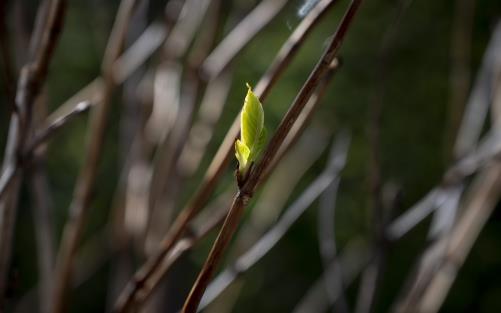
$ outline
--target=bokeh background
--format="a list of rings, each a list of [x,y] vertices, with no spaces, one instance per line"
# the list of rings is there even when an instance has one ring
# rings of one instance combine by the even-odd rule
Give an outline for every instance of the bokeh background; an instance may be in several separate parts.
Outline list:
[[[400,189],[400,203],[391,216],[396,216],[408,208],[439,182],[452,157],[452,146],[461,114],[493,29],[501,14],[501,2],[497,0],[449,0],[431,1],[378,0],[363,2],[340,52],[342,65],[335,75],[310,125],[321,138],[310,137],[301,147],[319,152],[305,161],[301,157],[305,154],[295,150],[276,173],[293,175],[295,169],[305,173],[284,186],[274,175],[256,196],[243,223],[250,221],[254,204],[267,194],[282,194],[287,206],[323,171],[332,139],[342,129],[350,132],[351,140],[346,167],[342,172],[336,205],[336,240],[340,251],[354,240],[361,244],[370,244],[372,234],[371,193],[369,181],[371,102],[382,92],[380,153],[382,181]],[[214,312],[290,312],[323,272],[317,237],[317,201],[291,229],[278,245],[244,276],[245,284],[233,287],[239,294],[237,298],[225,294]],[[50,112],[100,74],[100,64],[119,1],[71,1],[68,5],[64,29],[51,64],[45,92]],[[282,44],[301,20],[305,1],[291,0],[273,21],[260,32],[234,61],[230,93],[199,170],[182,189],[177,211],[196,189],[210,161],[239,110],[246,91],[245,82],[255,85]],[[497,208],[479,238],[453,286],[441,312],[501,312],[501,214]],[[128,148],[123,105],[140,83],[136,80],[117,87],[113,97],[113,112],[106,136],[105,152],[99,172],[94,200],[86,223],[83,243],[89,240],[111,221],[115,191]],[[50,140],[47,157],[47,173],[52,199],[56,239],[60,239],[79,169],[83,162],[89,115],[84,113]],[[276,127],[324,49],[349,1],[339,1],[313,32],[265,102],[266,126],[270,132]],[[35,223],[29,189],[23,186],[19,204],[10,274],[14,282],[9,289],[7,312],[14,312],[22,301],[30,302],[28,312],[37,312],[37,297],[25,298],[38,283]],[[390,247],[390,249],[374,312],[388,311],[426,243],[429,219]],[[114,258],[113,254],[71,293],[70,312],[105,312],[109,303],[110,278],[113,274]],[[5,22],[16,69],[26,60],[22,47],[32,27],[38,1],[7,1]],[[180,303],[195,278],[213,240],[213,234],[177,264],[163,291],[171,303],[163,309],[170,310]],[[221,24],[216,41],[220,40],[259,2],[250,0],[222,0]],[[466,68],[466,89],[458,95],[452,84],[454,57],[458,55],[453,38],[457,28],[467,25],[463,64]],[[165,1],[147,0],[141,9],[145,13],[129,36],[129,45],[148,22],[161,21]],[[0,148],[5,147],[10,115],[5,90],[5,83],[2,79],[0,89]],[[248,239],[229,251],[229,260],[260,236],[247,229]],[[160,57],[157,52],[135,75],[140,79],[156,66]],[[349,303],[354,309],[360,280],[358,279],[346,289]],[[232,165],[221,182],[216,195],[233,183]],[[382,60],[381,52],[389,29],[393,29],[394,38]],[[465,2],[472,3],[464,22],[456,22]],[[144,259],[135,257],[133,267],[139,266]],[[403,2],[410,2],[404,12],[398,12]],[[269,217],[273,223],[279,214]]]

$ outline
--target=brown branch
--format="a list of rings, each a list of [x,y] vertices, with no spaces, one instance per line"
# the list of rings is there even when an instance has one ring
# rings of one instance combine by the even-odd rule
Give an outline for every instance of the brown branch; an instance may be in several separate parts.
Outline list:
[[[52,196],[48,180],[46,166],[46,146],[40,146],[34,153],[33,157],[34,161],[28,172],[28,180],[30,191],[33,214],[33,223],[35,228],[37,249],[37,259],[39,280],[42,287],[39,291],[40,312],[46,313],[50,313],[50,305],[49,301],[52,288],[52,277],[55,260],[55,234],[52,211],[53,203]],[[33,129],[37,128],[40,123],[46,118],[47,112],[47,93],[45,90],[38,98],[33,114]],[[33,137],[32,133],[29,137]]]
[[[143,33],[113,64],[112,77],[117,85],[122,83],[135,71],[160,47],[164,40],[167,32],[164,27],[159,26],[157,23],[152,23]],[[91,106],[99,105],[102,100],[104,85],[102,76],[95,79],[60,106],[48,117],[46,124],[51,124],[67,115],[71,115],[73,111],[80,111],[79,105],[85,101],[89,101]]]
[[[169,231],[164,237],[160,245],[158,252],[148,259],[146,263],[139,269],[124,290],[120,298],[125,299],[120,305],[121,308],[127,308],[134,296],[134,294],[140,290],[149,276],[153,274],[163,259],[175,245],[176,241],[180,239],[184,232],[186,227],[192,218],[196,215],[198,211],[204,207],[212,192],[228,164],[233,151],[234,141],[239,132],[238,125],[238,118],[236,118],[206,172],[203,180],[199,188],[188,204],[177,217]],[[322,16],[322,12],[312,11],[308,16],[304,18],[293,34],[287,39],[279,53],[263,77],[266,82],[257,84],[264,87],[256,88],[256,92],[262,101],[267,97],[266,93],[260,94],[259,91],[264,92],[270,88],[276,81],[286,67],[290,62],[310,32],[312,27],[314,27]],[[331,3],[334,0],[323,0]],[[323,9],[326,9],[331,6],[327,6]]]
[[[470,81],[471,71],[470,67],[471,58],[473,23],[475,15],[475,0],[457,0],[454,6],[450,46],[450,63],[449,82],[450,88],[449,92],[448,115],[448,121],[445,136],[445,142],[451,144],[446,144],[445,156],[446,161],[450,158],[452,145],[454,144],[454,139],[460,126],[465,105],[468,99],[468,94],[470,87]]]
[[[443,205],[448,196],[457,186],[461,185],[466,178],[476,173],[492,161],[501,157],[501,141],[498,134],[491,132],[478,146],[478,148],[460,159],[446,171],[440,183],[429,191],[427,195],[420,200],[413,206],[387,226],[386,232],[389,239],[396,240],[403,236],[412,229],[438,207]]]
[[[134,11],[137,0],[122,0],[117,15],[105,52],[102,65],[102,69],[104,80],[104,85],[102,101],[93,113],[88,135],[89,140],[86,157],[75,187],[74,197],[69,210],[70,216],[65,226],[57,262],[53,298],[53,312],[58,313],[64,312],[67,301],[68,286],[71,279],[76,252],[84,226],[85,217],[92,199],[92,193],[97,175],[98,167],[102,154],[108,117],[111,109],[111,101],[112,93],[116,83],[113,78],[113,65],[120,55],[123,48],[129,21]]]
[[[54,0],[47,3],[47,17],[43,26],[40,31],[35,31],[31,41],[39,42],[32,58],[23,68],[19,79],[16,97],[16,111],[12,114],[4,160],[3,171],[12,171],[14,181],[6,191],[4,197],[0,197],[0,311],[2,307],[10,259],[10,252],[21,180],[20,161],[31,126],[32,109],[35,101],[47,76],[48,67],[62,28],[66,2],[62,0]],[[39,8],[38,15],[45,14],[42,4]]]
[[[171,270],[173,265],[188,251],[191,249],[209,234],[213,230],[223,222],[227,212],[224,208],[228,207],[231,201],[231,193],[228,191],[219,196],[209,207],[206,211],[210,212],[210,216],[201,216],[190,223],[187,233],[183,238],[176,243],[176,245],[168,255],[164,259],[161,266],[158,269],[145,283],[141,291],[135,294],[134,306],[138,307],[146,301],[157,287],[163,277]]]
[[[124,52],[121,57],[116,60],[113,65],[113,76],[117,85],[121,83],[130,75],[149,57],[159,48],[165,37],[165,28],[160,27],[156,24],[151,24],[144,32],[133,45]],[[103,79],[99,76],[61,105],[47,118],[46,124],[48,128],[52,128],[54,124],[62,123],[56,127],[57,129],[61,128],[74,119],[72,118],[89,108],[82,109],[83,102],[88,102],[90,107],[101,103],[104,85]],[[19,166],[13,166],[5,169],[0,180],[0,198],[3,196],[4,192],[10,185],[15,175],[19,170]],[[25,152],[28,157],[32,150],[37,146],[51,138],[55,131],[43,129],[40,132],[41,137],[35,136],[35,142],[31,143]],[[47,130],[48,134],[44,134]]]
[[[71,287],[74,289],[81,286],[91,278],[102,268],[107,264],[109,260],[115,256],[117,250],[120,249],[120,243],[111,242],[110,230],[110,226],[106,225],[103,229],[99,230],[80,247],[76,258],[75,275],[72,276]],[[35,298],[37,293],[43,287],[39,284],[30,289],[16,304],[13,312],[19,313],[28,312],[33,312],[38,310]]]
[[[501,168],[499,164],[495,164],[493,167],[486,168],[484,172],[479,174],[479,180],[472,190],[473,196],[463,215],[457,223],[451,234],[443,239],[448,243],[446,249],[444,258],[438,269],[434,274],[425,291],[421,298],[417,311],[431,313],[438,312],[448,293],[456,277],[460,267],[463,265],[473,245],[494,209],[499,200],[500,196],[499,190],[501,187]]]
[[[328,163],[324,172],[315,179],[302,193],[285,212],[272,228],[271,228],[249,249],[243,254],[231,265],[219,275],[209,286],[206,293],[202,299],[199,311],[205,308],[226,289],[229,285],[253,266],[267,254],[285,235],[290,228],[323,192],[335,181],[339,179],[339,175],[344,167],[348,151],[349,139],[345,134],[341,134],[336,140],[330,154]]]
[[[309,124],[311,119],[328,89],[329,84],[333,77],[340,67],[342,65],[337,57],[330,66],[329,70],[316,89],[315,93],[314,93],[306,104],[303,110],[299,116],[296,122],[289,132],[275,157],[270,164],[266,172],[263,176],[263,181],[267,181],[267,176],[271,174],[280,161],[299,138]]]
[[[283,119],[263,154],[262,159],[251,172],[247,180],[243,185],[235,196],[234,201],[226,219],[197,279],[192,288],[186,300],[182,310],[183,313],[192,313],[196,312],[200,301],[210,280],[239,223],[244,210],[253,194],[257,185],[266,169],[273,159],[288,133],[317,86],[326,73],[337,54],[341,46],[343,40],[359,6],[362,1],[352,1],[335,34],[329,46],[301,89],[286,115]]]
[[[331,263],[329,267],[325,269],[320,278],[316,280],[311,287],[298,303],[292,311],[294,313],[326,312],[330,305],[330,300],[333,295],[336,301],[340,295],[340,289],[331,290],[331,295],[328,294],[325,285],[325,281],[328,277],[339,276],[342,280],[345,286],[349,286],[354,282],[356,277],[370,261],[371,256],[367,253],[368,249],[358,239],[354,239],[348,243],[344,251],[339,256],[337,261]],[[341,273],[339,267],[343,269]]]
[[[338,250],[336,242],[335,223],[335,219],[336,201],[340,179],[338,176],[326,189],[323,193],[320,198],[317,219],[317,230],[320,255],[321,255],[323,268],[325,272],[324,279],[324,284],[328,295],[328,299],[333,312],[348,313],[349,309],[344,289],[344,284],[341,276],[342,268],[337,256]],[[329,266],[335,266],[335,274],[327,275]],[[346,159],[341,161],[345,163]],[[345,152],[344,158],[347,157]]]
[[[21,170],[21,166],[31,163],[34,151],[43,144],[69,122],[82,113],[87,111],[91,107],[91,103],[86,101],[78,103],[73,111],[69,112],[65,115],[58,116],[55,120],[51,121],[50,119],[46,120],[48,124],[44,126],[38,131],[27,145],[23,153],[23,164],[19,164],[19,166],[10,166],[3,171],[0,180],[0,199],[2,198],[9,187],[17,173]]]
[[[65,126],[72,120],[81,114],[89,110],[92,105],[90,101],[84,101],[77,104],[74,110],[69,112],[65,115],[60,116],[49,124],[41,127],[41,129],[36,133],[34,137],[29,144],[26,150],[27,157],[34,151],[44,143],[51,137]]]
[[[327,84],[335,70],[331,67],[331,70],[320,86],[317,88],[316,92],[312,97],[305,108],[294,127],[286,138],[281,149],[277,154],[275,159],[268,168],[264,176],[269,175],[285,155],[284,152],[289,150],[295,143],[302,133],[319,101],[325,92]],[[140,289],[128,291],[128,294],[123,293],[121,298],[119,298],[115,307],[115,311],[122,312],[127,311],[133,302],[142,303],[156,287],[161,278],[166,274],[172,264],[175,260],[171,260],[175,254],[172,252],[165,257],[163,262],[164,266],[159,265],[144,283]],[[216,210],[211,207],[221,206],[220,203],[231,204],[231,193],[225,193],[216,200],[216,205],[212,205],[203,211],[213,212]],[[182,249],[192,249],[191,244]],[[220,224],[224,219],[226,214],[221,217]],[[132,293],[135,299],[130,299]],[[179,243],[172,250],[176,250]],[[196,219],[203,219],[201,216]],[[169,266],[164,265],[169,263]]]
[[[398,37],[402,20],[407,10],[411,4],[413,0],[400,0],[397,4],[395,15],[389,25],[383,36],[381,44],[378,51],[376,70],[374,74],[374,91],[371,97],[369,108],[368,135],[369,141],[369,165],[368,172],[369,182],[372,229],[372,249],[374,249],[375,256],[371,261],[369,265],[364,271],[358,291],[355,313],[369,313],[374,311],[374,307],[376,303],[378,287],[381,282],[386,261],[387,243],[385,233],[385,229],[388,223],[388,213],[384,212],[382,196],[382,184],[381,143],[381,128],[382,116],[384,109],[384,97],[387,86],[388,71],[391,66],[393,48]]]
[[[250,41],[260,31],[274,18],[287,2],[286,0],[264,0],[249,14],[236,26],[232,30],[204,61],[201,67],[202,75],[208,80],[212,80],[222,72],[231,62],[235,57]]]
[[[454,185],[449,186],[451,190],[445,196],[444,203],[434,221],[438,225],[433,225],[432,229],[440,227],[438,235],[434,237],[435,241],[427,247],[416,266],[415,272],[408,280],[408,289],[400,296],[394,309],[397,312],[434,312],[438,311],[456,276],[457,271],[464,261],[472,245],[493,209],[499,198],[500,172],[500,166],[497,159],[487,158],[479,158],[470,163],[466,162],[468,171],[474,172],[480,168],[484,169],[476,179],[464,204],[463,214],[457,223],[442,220],[449,218],[450,211],[454,214],[459,204],[459,200],[464,186],[461,180]],[[500,81],[500,63],[491,58],[492,65],[490,69],[492,77],[485,77],[493,81],[494,89],[493,105],[491,110],[493,119],[492,135],[482,142],[477,150],[484,151],[495,150],[499,143],[496,139],[500,128],[501,87],[495,88]],[[498,24],[486,54],[493,57],[497,54],[492,49],[501,37],[500,26]],[[475,127],[470,127],[466,130],[471,134],[475,134]],[[461,171],[457,171],[448,176],[456,178]],[[474,146],[475,142],[468,140],[469,144]],[[469,123],[468,118],[464,118],[465,124]],[[477,137],[468,135],[471,140]],[[475,147],[470,146],[466,153]],[[486,105],[478,101],[477,105]],[[457,143],[466,142],[459,139]],[[485,89],[490,86],[480,86]],[[466,134],[462,132],[460,136]]]

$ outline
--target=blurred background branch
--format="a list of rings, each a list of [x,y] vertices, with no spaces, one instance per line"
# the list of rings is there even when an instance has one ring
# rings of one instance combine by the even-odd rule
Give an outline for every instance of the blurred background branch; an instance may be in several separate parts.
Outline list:
[[[191,311],[222,312],[495,312],[501,307],[498,277],[501,261],[499,215],[499,159],[501,152],[499,127],[500,71],[499,0],[460,0],[425,2],[406,0],[363,2],[341,48],[339,39],[347,30],[345,11],[352,17],[360,1],[322,0],[142,0],[86,1],[32,0],[0,1],[0,137],[2,161],[0,176],[0,312],[178,312],[188,297]],[[242,191],[253,198],[232,222],[219,255],[198,286],[197,297],[187,296],[237,192],[234,174],[233,145],[239,133],[239,113],[248,81],[264,104],[267,130],[280,129]],[[318,55],[330,47],[323,63],[314,68]],[[341,36],[330,35],[339,23]],[[337,138],[328,153],[332,134]]]

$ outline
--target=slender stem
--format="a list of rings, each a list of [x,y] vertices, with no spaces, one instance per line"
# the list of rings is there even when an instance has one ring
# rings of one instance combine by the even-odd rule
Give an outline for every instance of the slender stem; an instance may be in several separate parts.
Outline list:
[[[243,254],[231,265],[226,268],[209,286],[200,306],[199,311],[205,308],[215,299],[235,280],[242,275],[260,260],[284,237],[286,233],[299,218],[311,205],[333,182],[339,179],[339,174],[344,167],[348,151],[349,139],[344,133],[337,138],[329,157],[329,161],[323,173],[309,185],[285,212],[275,225],[262,236],[248,251]]]
[[[335,220],[336,200],[340,179],[338,176],[326,189],[321,196],[319,206],[317,229],[320,254],[322,258],[323,268],[326,273],[324,276],[324,282],[330,304],[333,312],[348,313],[349,309],[344,290],[344,284],[341,275],[342,269],[338,257],[338,251],[335,235]],[[332,263],[336,268],[336,275],[327,275],[327,270]],[[345,159],[341,162],[346,163]],[[333,149],[337,149],[334,145]],[[346,159],[346,152],[344,156]]]
[[[196,312],[202,296],[234,233],[239,224],[243,211],[251,197],[264,172],[275,156],[288,133],[317,86],[328,70],[339,50],[342,42],[361,2],[362,1],[353,0],[351,4],[342,20],[338,29],[328,47],[303,86],[287,113],[283,119],[263,154],[262,159],[250,173],[248,179],[243,186],[235,196],[234,201],[226,219],[203,267],[186,300],[182,310],[183,313],[192,313]]]
[[[146,262],[136,273],[124,290],[120,297],[121,301],[117,304],[116,309],[121,308],[119,311],[125,310],[133,299],[135,294],[141,289],[148,277],[152,275],[165,257],[181,237],[191,219],[204,207],[216,185],[223,173],[231,158],[235,140],[239,133],[238,120],[238,116],[227,134],[207,170],[200,186],[188,204],[179,214],[170,229],[164,237],[159,247],[159,251],[149,258]],[[300,24],[290,37],[289,37],[261,80],[256,87],[256,93],[263,103],[267,95],[267,92],[275,83],[297,52],[312,29],[319,21],[323,15],[322,12],[331,6],[327,5],[322,11],[313,10]],[[322,3],[329,2],[333,2],[333,0],[323,0]],[[241,48],[245,45],[239,44]],[[249,41],[252,38],[246,37]]]
[[[260,4],[237,25],[223,40],[204,61],[201,68],[203,74],[209,81],[218,76],[231,62],[235,57],[250,41],[260,31],[277,15],[287,2],[286,0],[262,0]]]
[[[2,178],[6,172],[12,172],[13,183],[7,185],[4,196],[0,197],[0,310],[2,310],[4,293],[7,282],[7,276],[10,259],[11,246],[15,221],[17,203],[22,176],[19,168],[21,164],[20,156],[22,156],[31,126],[31,118],[33,105],[38,96],[46,78],[49,65],[62,28],[66,2],[62,0],[53,0],[46,3],[47,7],[45,12],[45,3],[40,6],[37,14],[40,16],[46,14],[45,22],[40,30],[33,31],[32,42],[39,42],[30,61],[23,68],[18,83],[18,87],[16,95],[16,109],[11,118],[7,145],[5,153]]]
[[[72,120],[81,114],[89,110],[92,105],[89,101],[84,101],[79,103],[78,103],[74,111],[71,111],[55,120],[49,124],[44,126],[36,133],[34,137],[29,144],[26,150],[27,157],[36,149],[41,145],[47,141],[47,139],[51,137],[62,128],[68,124]]]
[[[98,167],[102,154],[108,118],[111,107],[111,98],[115,83],[112,74],[113,65],[122,51],[129,22],[137,2],[136,0],[123,0],[120,5],[115,22],[106,49],[102,65],[104,81],[103,100],[93,113],[89,133],[89,141],[86,158],[77,181],[74,194],[70,208],[70,216],[65,225],[56,268],[55,284],[53,296],[53,312],[58,313],[64,312],[67,301],[68,286],[71,279],[76,252],[84,226],[85,217],[92,199],[92,193],[97,175]]]

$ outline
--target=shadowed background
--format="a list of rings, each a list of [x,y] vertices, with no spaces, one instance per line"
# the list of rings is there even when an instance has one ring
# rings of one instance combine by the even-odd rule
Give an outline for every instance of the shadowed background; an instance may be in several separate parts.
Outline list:
[[[374,203],[371,187],[371,135],[379,131],[378,147],[382,191],[398,190],[398,202],[389,214],[394,218],[411,206],[437,184],[453,158],[452,149],[466,101],[488,43],[501,12],[501,2],[494,0],[421,1],[381,0],[363,2],[340,52],[341,63],[304,135],[253,200],[225,263],[242,253],[280,216],[281,206],[286,207],[325,169],[332,140],[343,129],[351,134],[346,166],[341,173],[336,202],[336,242],[339,252],[352,243],[369,247],[372,241]],[[318,248],[317,227],[318,201],[315,201],[281,241],[244,276],[245,284],[239,282],[213,304],[212,312],[291,312],[324,270]],[[101,61],[119,1],[69,1],[63,31],[50,66],[46,87],[42,93],[50,112],[100,74]],[[114,217],[112,209],[119,202],[114,196],[134,135],[138,128],[136,115],[144,111],[141,88],[162,57],[158,51],[126,81],[113,91],[111,120],[107,128],[102,161],[99,171],[93,200],[86,221],[82,242],[91,241]],[[199,168],[178,191],[174,211],[178,212],[194,192],[213,156],[242,105],[247,82],[254,86],[273,59],[277,51],[301,20],[309,3],[293,0],[244,48],[231,65],[231,83],[227,100]],[[454,284],[440,312],[499,312],[501,307],[501,226],[501,216],[497,208],[487,223]],[[55,238],[59,242],[80,167],[83,163],[89,113],[77,117],[49,141],[46,159],[46,174],[51,197]],[[7,312],[32,311],[40,306],[36,297],[26,298],[39,281],[33,199],[25,182],[21,188],[7,293]],[[265,123],[269,133],[274,130],[327,44],[349,1],[339,1],[316,27],[265,102]],[[390,247],[373,312],[387,312],[397,297],[418,256],[425,246],[429,224],[428,219]],[[177,263],[160,290],[162,304],[152,307],[151,311],[174,312],[181,305],[201,266],[215,237],[212,233]],[[105,312],[113,303],[110,294],[119,256],[111,254],[71,293],[70,312]],[[29,39],[38,1],[6,1],[4,21],[16,76],[26,57],[24,47]],[[223,0],[217,17],[220,22],[215,38],[218,43],[259,2]],[[151,21],[162,22],[165,1],[149,0],[140,4],[131,23],[126,46],[130,45]],[[10,111],[5,80],[0,81],[0,146],[4,149],[8,131]],[[352,285],[346,287],[346,297],[351,309],[355,310],[360,280],[359,275]],[[215,192],[214,198],[234,182],[233,170],[237,161],[233,161]],[[130,267],[137,268],[144,260],[144,256],[130,251],[125,272],[131,274]],[[252,213],[263,197],[271,202],[262,202],[261,215]],[[85,255],[90,258],[101,252],[89,251]],[[392,31],[390,43],[385,44],[385,37]]]

